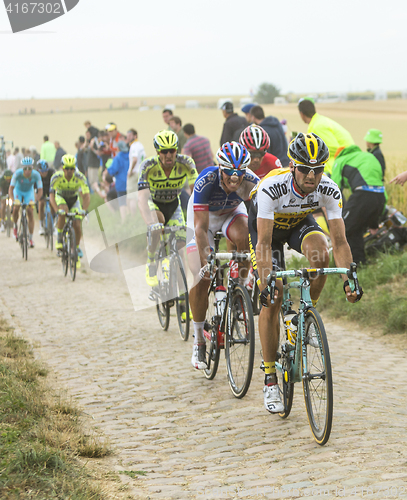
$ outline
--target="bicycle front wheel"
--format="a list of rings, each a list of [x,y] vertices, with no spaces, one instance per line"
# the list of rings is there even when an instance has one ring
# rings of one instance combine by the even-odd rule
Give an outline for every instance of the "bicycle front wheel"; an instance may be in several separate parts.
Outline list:
[[[70,273],[72,281],[74,281],[76,276],[77,256],[76,241],[76,237],[75,232],[73,227],[71,227],[69,232],[68,249],[68,256]]]
[[[220,354],[220,347],[218,342],[219,330],[219,323],[217,315],[216,300],[213,283],[212,283],[209,289],[208,296],[208,306],[204,328],[204,334],[206,346],[206,359],[207,367],[204,371],[204,375],[208,380],[212,380],[216,375],[218,369]]]
[[[169,296],[168,290],[169,288],[168,271],[163,269],[161,256],[156,259],[157,266],[158,292],[158,296],[156,299],[156,308],[159,321],[161,326],[164,331],[168,331],[170,320],[170,305],[168,301]]]
[[[21,227],[21,240],[22,258],[26,260],[28,259],[28,233],[27,220],[23,217],[22,216]]]
[[[328,441],[331,431],[333,415],[333,393],[332,374],[330,356],[327,338],[324,326],[321,317],[315,308],[311,307],[306,313],[303,343],[306,349],[303,349],[302,368],[304,398],[309,422],[312,432],[316,441],[319,445],[323,445]]]
[[[246,289],[240,285],[236,285],[232,293],[229,305],[225,344],[225,353],[228,377],[230,387],[233,394],[236,398],[243,398],[248,391],[251,381],[253,368],[255,345],[255,334],[252,305],[249,295]]]
[[[48,215],[47,228],[49,240],[49,247],[51,251],[53,251],[53,247],[54,227],[52,214],[49,211]],[[48,247],[48,242],[47,244],[47,249]]]
[[[10,237],[11,233],[12,222],[11,219],[11,210],[9,205],[7,202],[6,209],[6,223],[5,221],[6,227],[6,231],[7,237]]]
[[[181,338],[185,341],[187,341],[189,336],[190,322],[189,299],[187,280],[182,260],[179,255],[174,253],[171,258],[170,274],[172,294],[171,298],[175,299],[178,324]]]
[[[62,264],[62,268],[64,276],[66,276],[68,271],[69,260],[68,247],[68,239],[69,239],[65,230],[64,229],[63,236],[63,246],[61,251],[62,253],[61,260]]]

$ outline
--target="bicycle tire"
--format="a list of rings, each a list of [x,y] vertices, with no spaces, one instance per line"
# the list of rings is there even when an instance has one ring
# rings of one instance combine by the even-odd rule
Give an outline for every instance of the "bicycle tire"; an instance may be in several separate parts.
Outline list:
[[[324,326],[318,311],[312,307],[306,312],[303,345],[306,347],[303,350],[303,357],[305,357],[307,370],[305,370],[303,358],[302,363],[303,389],[307,414],[312,433],[316,442],[322,446],[328,441],[332,427],[333,411],[333,389],[331,363],[327,338]],[[308,342],[313,332],[318,341],[318,346],[314,347]]]
[[[27,221],[25,217],[22,217],[22,244],[22,255],[23,259],[27,260],[28,258],[28,234]]]
[[[255,329],[254,325],[252,305],[249,294],[245,287],[237,284],[233,290],[228,308],[228,318],[225,339],[225,353],[229,385],[233,395],[237,398],[243,398],[248,391],[252,378],[255,348]]]
[[[220,356],[220,347],[218,341],[219,322],[216,313],[217,313],[216,306],[216,301],[213,282],[209,288],[208,297],[208,306],[205,323],[204,331],[204,335],[206,346],[206,360],[207,368],[203,370],[205,376],[208,380],[212,380],[216,375],[218,369]]]
[[[44,232],[46,247],[48,250],[50,242],[49,223],[49,215],[47,211],[45,211],[44,230]]]
[[[68,255],[70,274],[72,281],[74,281],[76,276],[77,262],[76,236],[75,233],[74,229],[71,225],[69,232],[69,246]]]
[[[294,383],[290,381],[291,363],[288,352],[278,352],[276,361],[277,361],[281,364],[282,368],[277,374],[277,380],[280,392],[281,399],[284,405],[284,411],[279,413],[280,418],[287,418],[291,412],[294,393]],[[281,310],[279,315],[280,337],[279,335],[280,342],[280,346],[287,341],[287,335],[284,323],[284,317]]]
[[[48,220],[47,224],[48,226],[47,230],[49,231],[49,236],[50,250],[53,251],[53,243],[54,229],[53,218],[51,212],[48,212]]]
[[[64,227],[63,236],[63,245],[61,250],[62,254],[61,258],[63,273],[65,277],[67,275],[69,263],[68,262],[68,246],[66,230]]]
[[[156,300],[156,308],[158,317],[161,327],[164,331],[168,331],[170,320],[170,308],[168,300],[168,293],[169,283],[165,278],[163,272],[162,263],[162,259],[159,255],[156,259],[157,267],[157,271],[158,287],[157,285],[158,296]]]
[[[11,210],[9,205],[7,202],[6,207],[6,219],[5,223],[6,227],[6,233],[7,237],[10,237],[11,233],[11,228],[12,224],[11,219]]]
[[[183,341],[187,341],[189,337],[190,323],[190,316],[188,286],[185,271],[181,257],[177,253],[173,253],[171,257],[170,266],[170,274],[172,297],[175,301],[177,317],[180,335]],[[185,319],[184,321],[181,314],[185,311]]]

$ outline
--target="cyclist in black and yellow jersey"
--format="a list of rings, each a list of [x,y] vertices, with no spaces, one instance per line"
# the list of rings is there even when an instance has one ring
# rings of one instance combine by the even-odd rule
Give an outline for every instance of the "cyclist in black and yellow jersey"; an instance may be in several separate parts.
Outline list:
[[[138,205],[143,218],[148,227],[158,223],[171,226],[185,226],[185,221],[180,202],[179,195],[186,181],[191,192],[197,176],[194,160],[185,155],[177,154],[178,142],[177,136],[173,131],[163,130],[156,134],[154,138],[154,146],[158,154],[145,160],[140,166],[140,171],[138,185]],[[159,238],[159,231],[154,231],[151,244],[147,249],[148,253],[148,259],[146,271],[146,280],[148,285],[153,287],[158,285],[154,260],[154,254]],[[185,231],[180,231],[177,236],[179,248],[185,245]]]
[[[76,169],[76,161],[73,155],[66,154],[62,157],[61,162],[63,169],[56,172],[52,177],[50,183],[50,203],[54,211],[58,213],[58,220],[57,225],[58,237],[56,245],[57,250],[62,249],[62,233],[65,222],[65,214],[70,211],[78,213],[78,217],[74,222],[74,227],[77,245],[78,262],[77,267],[81,267],[79,258],[83,255],[79,247],[81,236],[81,220],[84,213],[89,206],[90,200],[89,188],[85,176]],[[82,209],[79,192],[81,192],[83,200],[83,211]]]
[[[289,168],[272,170],[253,190],[249,218],[250,247],[254,266],[259,279],[259,290],[265,290],[267,282],[267,277],[272,269],[285,268],[283,245],[287,242],[290,247],[306,257],[313,268],[329,267],[329,254],[327,241],[322,230],[311,214],[316,210],[324,207],[326,211],[335,261],[338,267],[348,268],[352,262],[352,254],[345,235],[345,226],[342,216],[342,198],[338,185],[323,173],[325,165],[329,158],[329,151],[324,141],[315,134],[300,134],[289,144],[288,153],[290,160]],[[279,322],[278,315],[282,301],[282,282],[277,280],[276,292],[273,305],[267,297],[267,306],[262,308],[259,317],[259,333],[265,366],[264,406],[270,413],[278,413],[284,410],[277,383],[275,364],[279,335]],[[312,301],[315,306],[323,289],[327,275],[323,275],[311,280],[310,291]],[[362,297],[351,291],[346,275],[343,275],[344,291],[348,301],[354,303]],[[312,345],[313,339],[308,341]]]

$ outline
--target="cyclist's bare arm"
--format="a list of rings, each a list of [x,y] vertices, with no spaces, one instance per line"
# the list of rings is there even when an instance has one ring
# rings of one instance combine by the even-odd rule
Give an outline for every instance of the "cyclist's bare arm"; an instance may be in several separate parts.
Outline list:
[[[344,219],[340,219],[336,219],[328,220],[330,234],[335,262],[337,267],[344,267],[349,268],[353,260],[349,245],[346,239]],[[348,301],[353,303],[356,301],[357,297],[356,291],[352,293],[349,287],[346,293]],[[343,282],[348,279],[346,275],[342,275]]]
[[[50,192],[50,203],[55,213],[58,212],[58,207],[55,200],[55,192]]]
[[[43,192],[43,188],[39,188],[37,191],[36,197],[36,201],[40,201],[42,197]]]
[[[12,205],[14,202],[14,196],[13,194],[14,188],[15,187],[10,185],[9,188],[9,197],[11,201]]]
[[[209,241],[208,237],[209,221],[209,211],[198,211],[194,213],[195,239],[201,262],[201,265],[205,265],[207,261],[207,258],[210,253]]]
[[[82,194],[83,201],[82,206],[84,210],[87,210],[89,206],[90,202],[90,193],[85,193],[87,194]]]
[[[152,212],[156,211],[151,211],[148,205],[148,201],[150,197],[150,189],[143,189],[138,191],[138,206],[140,210],[142,216],[147,226],[156,223],[155,216]]]

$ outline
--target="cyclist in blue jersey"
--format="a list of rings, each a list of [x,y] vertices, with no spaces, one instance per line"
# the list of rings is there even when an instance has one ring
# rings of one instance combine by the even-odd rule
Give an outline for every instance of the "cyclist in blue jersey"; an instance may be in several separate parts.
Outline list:
[[[32,249],[34,245],[33,239],[34,225],[33,204],[42,198],[43,186],[41,176],[38,172],[33,170],[34,160],[30,157],[25,157],[21,162],[22,167],[15,172],[10,182],[9,195],[10,200],[14,204],[13,213],[14,228],[13,233],[17,240],[17,226],[19,214],[19,205],[23,202],[28,205],[27,210],[29,237],[29,244]],[[37,187],[37,193],[35,196],[34,187],[35,183]]]
[[[251,161],[250,154],[244,145],[234,142],[223,144],[217,152],[216,156],[219,166],[208,167],[202,171],[196,180],[193,193],[189,201],[187,215],[187,248],[188,262],[194,277],[194,285],[190,292],[190,303],[194,321],[194,343],[191,363],[197,369],[206,369],[205,357],[204,324],[208,303],[207,293],[210,282],[207,275],[204,280],[199,278],[199,271],[207,262],[207,258],[214,245],[214,234],[220,230],[231,242],[235,244],[239,252],[249,251],[247,212],[244,201],[248,200],[250,192],[254,186],[258,183],[259,179],[252,171],[247,168]],[[241,263],[240,268],[240,274],[243,281],[247,278],[247,264]]]

